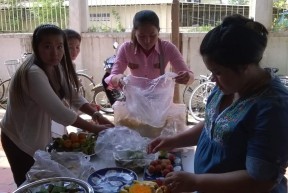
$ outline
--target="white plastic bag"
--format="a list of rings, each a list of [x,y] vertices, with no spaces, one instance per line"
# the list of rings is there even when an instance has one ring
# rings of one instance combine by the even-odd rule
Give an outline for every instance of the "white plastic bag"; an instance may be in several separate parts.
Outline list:
[[[41,150],[37,150],[34,155],[35,163],[27,173],[26,176],[28,182],[32,182],[40,179],[52,177],[69,177],[81,179],[86,180],[87,177],[95,170],[87,158],[83,153],[68,152],[54,153],[51,154],[47,152]]]
[[[127,116],[133,119],[139,120],[141,122],[145,124],[151,125],[153,127],[163,127],[165,124],[167,113],[173,101],[174,90],[175,82],[173,79],[177,74],[169,72],[155,79],[149,79],[141,77],[136,77],[131,75],[127,76],[125,80],[126,84],[124,87],[123,91],[126,98],[126,102],[125,104],[128,112]]]
[[[186,109],[184,104],[174,104],[173,101],[175,81],[173,79],[177,74],[168,71],[167,73],[155,79],[150,79],[132,76],[128,76],[125,79],[126,84],[124,87],[124,93],[127,101],[116,101],[113,106],[114,110],[114,121],[116,125],[125,126],[135,130],[145,137],[154,138],[161,134],[162,130],[169,131],[169,133],[174,133],[185,129],[186,125]]]

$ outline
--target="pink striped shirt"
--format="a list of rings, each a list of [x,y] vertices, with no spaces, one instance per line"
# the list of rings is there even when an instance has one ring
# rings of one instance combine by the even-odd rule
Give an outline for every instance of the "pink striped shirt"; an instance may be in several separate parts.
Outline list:
[[[159,45],[158,41],[156,44],[153,51],[151,52],[149,56],[146,56],[144,52],[140,48],[134,47],[132,42],[125,42],[120,46],[116,57],[116,61],[113,67],[110,75],[105,80],[106,83],[113,87],[110,83],[112,76],[119,74],[123,74],[127,67],[129,68],[132,75],[139,77],[145,77],[151,79],[156,78],[160,76],[160,65],[159,58],[160,52]],[[169,41],[160,40],[164,55],[164,67],[166,67],[169,61],[176,73],[182,71],[190,71],[185,63],[181,54],[177,47]],[[193,78],[193,73],[191,75]]]

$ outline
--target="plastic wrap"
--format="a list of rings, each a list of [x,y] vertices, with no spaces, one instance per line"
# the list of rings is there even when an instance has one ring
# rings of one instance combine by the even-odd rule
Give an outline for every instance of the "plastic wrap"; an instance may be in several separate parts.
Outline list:
[[[117,166],[127,168],[132,170],[138,173],[143,171],[144,167],[148,165],[151,161],[155,159],[155,155],[151,154],[147,155],[146,148],[151,139],[142,137],[139,133],[126,127],[122,127],[118,127],[112,128],[100,133],[97,140],[96,145],[96,154],[100,157],[105,160],[109,160],[114,159]]]
[[[54,177],[68,177],[81,179],[86,180],[91,173],[95,171],[95,170],[89,161],[89,157],[85,156],[85,154],[81,153],[72,152],[50,153],[43,151],[37,150],[34,155],[35,163],[27,173],[26,176],[28,182],[32,182],[40,179]]]

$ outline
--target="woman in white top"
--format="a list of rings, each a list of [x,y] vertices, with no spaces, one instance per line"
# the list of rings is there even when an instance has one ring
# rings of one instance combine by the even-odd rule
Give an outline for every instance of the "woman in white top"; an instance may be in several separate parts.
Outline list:
[[[7,110],[4,117],[1,122],[1,141],[12,171],[15,182],[19,187],[25,180],[25,175],[34,163],[33,156],[36,150],[40,149],[44,150],[46,145],[50,143],[51,139],[51,120],[59,123],[65,126],[71,125],[93,133],[97,133],[114,125],[100,114],[100,113],[90,106],[87,100],[78,94],[78,80],[70,57],[69,50],[65,34],[60,28],[54,25],[46,24],[37,27],[33,33],[32,42],[32,46],[34,54],[23,63],[19,68],[12,79],[9,94]],[[62,101],[64,99],[69,102],[70,106],[90,115],[93,119],[98,121],[100,125],[94,124],[85,120],[80,117],[70,108],[65,106]]]

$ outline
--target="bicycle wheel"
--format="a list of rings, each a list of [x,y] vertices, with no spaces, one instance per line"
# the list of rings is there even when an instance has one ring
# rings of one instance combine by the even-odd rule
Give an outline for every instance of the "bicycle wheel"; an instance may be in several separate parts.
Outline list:
[[[11,78],[10,78],[6,80],[1,82],[0,85],[0,107],[4,109],[8,108],[7,107],[8,98],[9,90],[10,82]]]
[[[183,92],[183,102],[186,106],[189,111],[189,100],[192,93],[195,88],[200,84],[200,80],[199,79],[195,79],[193,83],[189,85],[186,86]]]
[[[110,105],[109,99],[108,99],[104,89],[103,85],[100,85],[94,89],[94,93],[93,102],[96,102],[94,103],[100,106],[100,110],[106,113],[113,113],[114,111],[111,104]]]
[[[1,101],[4,96],[5,90],[4,84],[1,84],[2,82],[1,78],[0,81],[0,85],[1,83],[0,90],[0,99]]]
[[[93,77],[89,77],[87,74],[81,73],[77,73],[77,75],[79,83],[79,93],[90,102],[94,101],[93,100],[93,94],[92,90],[95,86],[95,84],[93,80]]]
[[[205,110],[208,97],[210,94],[215,85],[215,83],[211,82],[204,82],[196,87],[192,93],[189,102],[189,110],[193,118],[198,121],[203,121],[205,117]]]

